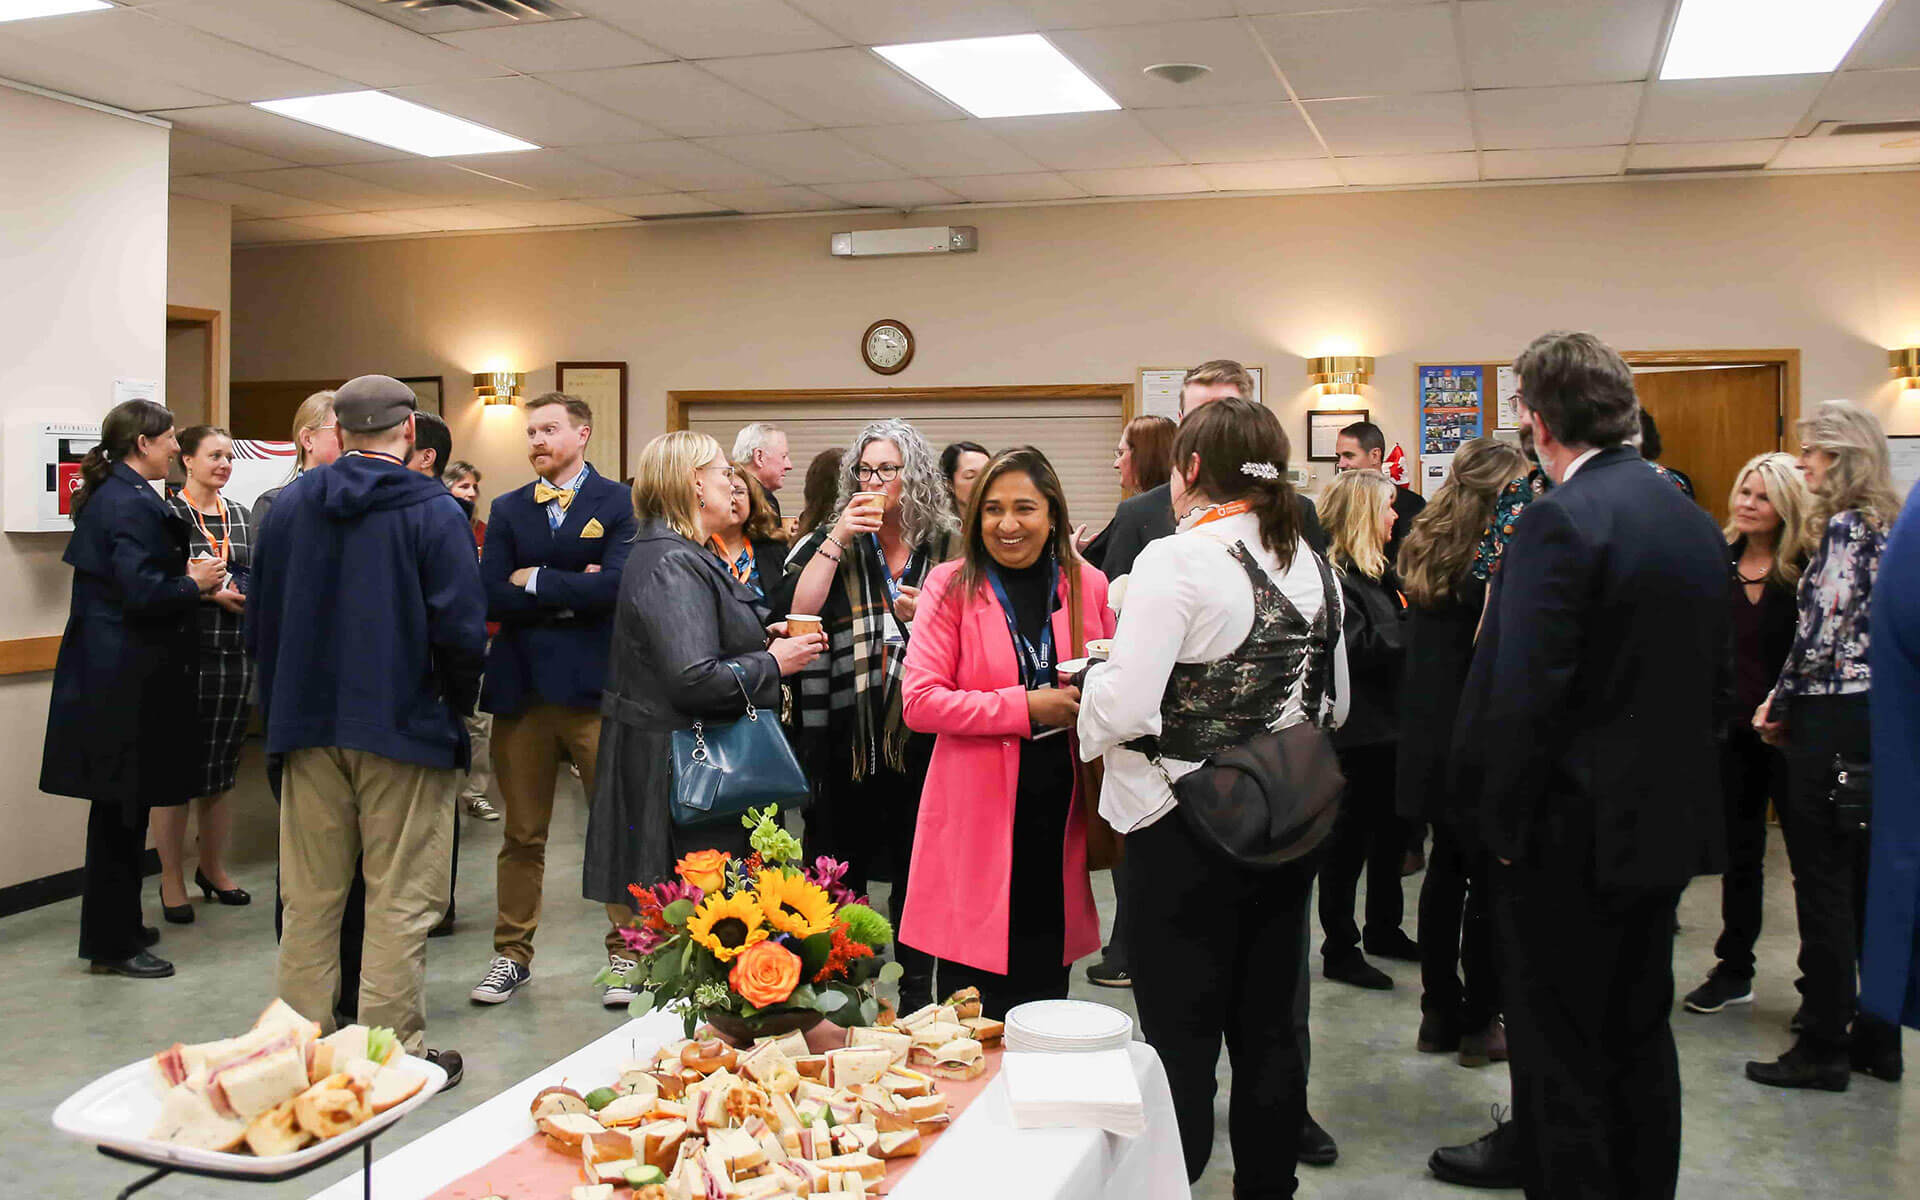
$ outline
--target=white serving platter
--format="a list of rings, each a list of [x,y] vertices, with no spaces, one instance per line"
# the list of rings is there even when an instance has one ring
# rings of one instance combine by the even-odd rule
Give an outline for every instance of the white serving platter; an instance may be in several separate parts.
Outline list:
[[[77,1091],[55,1109],[53,1123],[61,1132],[155,1165],[235,1175],[279,1177],[298,1172],[378,1134],[427,1101],[445,1086],[447,1075],[441,1066],[404,1053],[389,1065],[425,1076],[426,1082],[415,1095],[348,1132],[314,1144],[292,1154],[267,1157],[212,1151],[155,1140],[148,1136],[159,1117],[163,1087],[148,1057],[109,1073]]]

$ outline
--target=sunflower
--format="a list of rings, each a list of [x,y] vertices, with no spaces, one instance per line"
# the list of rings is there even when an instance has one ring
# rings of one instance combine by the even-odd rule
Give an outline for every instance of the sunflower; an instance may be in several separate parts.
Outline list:
[[[780,931],[802,939],[833,928],[836,906],[822,888],[800,876],[775,870],[760,873],[755,882],[755,890],[766,921]]]
[[[696,910],[688,922],[688,933],[695,942],[711,951],[722,962],[730,962],[748,947],[767,938],[770,931],[765,927],[761,908],[749,894],[741,893],[730,896],[711,894]]]

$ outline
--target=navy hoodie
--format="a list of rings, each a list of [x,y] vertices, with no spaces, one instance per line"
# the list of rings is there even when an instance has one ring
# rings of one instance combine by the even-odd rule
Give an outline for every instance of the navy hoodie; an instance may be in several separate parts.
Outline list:
[[[246,644],[256,664],[269,753],[317,747],[351,748],[431,768],[465,768],[469,748],[461,715],[473,711],[484,659],[486,603],[468,519],[444,485],[387,459],[350,453],[331,465],[306,471],[282,490],[259,532],[247,607]]]

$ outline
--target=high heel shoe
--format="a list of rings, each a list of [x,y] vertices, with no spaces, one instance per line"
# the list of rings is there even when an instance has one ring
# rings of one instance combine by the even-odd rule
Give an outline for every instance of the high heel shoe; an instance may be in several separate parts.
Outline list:
[[[168,923],[179,925],[192,924],[195,920],[195,911],[190,901],[179,906],[172,906],[165,904],[164,893],[162,890],[160,904],[164,920]]]
[[[219,903],[225,906],[245,906],[251,903],[251,895],[241,888],[219,889],[207,878],[201,869],[196,868],[194,882],[202,890],[204,898],[210,901],[217,899]]]

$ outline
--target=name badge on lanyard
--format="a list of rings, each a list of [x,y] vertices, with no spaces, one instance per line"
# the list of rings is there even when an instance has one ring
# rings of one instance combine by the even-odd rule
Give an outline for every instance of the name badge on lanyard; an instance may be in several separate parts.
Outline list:
[[[1059,583],[1059,567],[1056,561],[1051,564],[1049,574],[1047,614],[1044,619],[1038,645],[1029,640],[1019,629],[1013,606],[997,571],[989,566],[988,577],[1007,623],[1012,639],[1024,686],[1029,690],[1052,687],[1055,662],[1055,645],[1051,614]]]
[[[900,576],[896,577],[888,566],[885,553],[876,534],[869,534],[888,589],[888,603],[884,619],[885,641],[888,646],[897,648],[905,645],[905,632],[897,619],[895,607],[901,595],[901,582],[912,566],[914,556],[911,552],[901,570]]]

